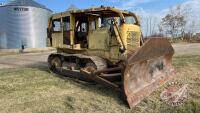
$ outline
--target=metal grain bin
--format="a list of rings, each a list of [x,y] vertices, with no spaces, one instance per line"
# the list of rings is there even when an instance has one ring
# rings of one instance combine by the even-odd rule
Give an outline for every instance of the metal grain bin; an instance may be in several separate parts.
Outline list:
[[[23,45],[26,48],[42,48],[46,47],[46,41],[47,35],[46,31],[48,23],[48,19],[52,13],[52,11],[48,9],[44,6],[35,2],[36,1],[30,0],[15,0],[1,7],[2,9],[3,7],[4,11],[2,14],[4,14],[4,19],[3,23],[0,23],[1,25],[4,24],[3,27],[2,31],[0,28],[0,34],[3,30],[4,34],[4,39],[6,36],[6,45],[8,49],[15,48],[22,48]]]
[[[7,42],[6,37],[6,33],[4,27],[5,29],[5,23],[4,25],[5,21],[5,13],[6,15],[5,11],[6,12],[4,7],[2,6],[0,6],[0,49],[3,48],[3,49],[7,48]]]

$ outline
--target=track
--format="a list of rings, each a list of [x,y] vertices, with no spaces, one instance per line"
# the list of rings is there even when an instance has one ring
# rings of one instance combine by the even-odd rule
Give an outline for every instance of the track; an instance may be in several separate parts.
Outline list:
[[[65,76],[82,80],[87,81],[89,79],[80,73],[81,69],[84,69],[89,70],[87,71],[101,70],[107,68],[107,64],[105,60],[99,57],[95,56],[87,56],[79,54],[69,54],[63,53],[57,54],[59,53],[53,53],[55,54],[51,54],[48,58],[48,66],[51,72],[57,75],[60,75]],[[94,68],[92,69],[86,69],[87,68]],[[71,68],[72,66],[73,68],[73,69]]]

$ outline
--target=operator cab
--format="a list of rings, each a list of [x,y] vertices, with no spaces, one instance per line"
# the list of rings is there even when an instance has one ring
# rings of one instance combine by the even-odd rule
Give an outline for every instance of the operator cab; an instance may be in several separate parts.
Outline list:
[[[101,42],[102,38],[105,38],[105,40],[109,39],[110,36],[114,34],[112,21],[115,18],[117,22],[117,25],[120,26],[125,23],[126,24],[131,24],[138,25],[139,27],[139,22],[136,17],[135,14],[125,11],[121,11],[114,8],[106,7],[100,7],[102,8],[97,8],[82,10],[69,11],[61,13],[55,14],[51,17],[49,24],[48,33],[48,41],[50,46],[58,48],[80,49],[94,49],[103,50],[107,49],[108,44],[104,42]]]

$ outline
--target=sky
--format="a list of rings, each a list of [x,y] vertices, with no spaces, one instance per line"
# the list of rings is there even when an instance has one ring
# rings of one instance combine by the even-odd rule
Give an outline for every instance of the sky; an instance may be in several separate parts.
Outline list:
[[[200,31],[200,0],[34,0],[37,2],[44,5],[48,8],[52,10],[54,12],[59,12],[66,11],[70,5],[75,5],[77,8],[82,9],[93,7],[101,6],[101,5],[105,6],[109,6],[118,8],[131,11],[142,17],[150,18],[149,17],[149,16],[153,16],[155,22],[159,23],[163,17],[167,14],[169,9],[176,6],[180,4],[182,4],[186,6],[189,4],[192,11],[191,17],[197,21],[197,29],[199,33]],[[143,24],[144,33],[148,35],[149,34],[144,32],[146,32],[148,28]],[[10,1],[12,0],[0,0],[0,4],[2,2]],[[141,22],[144,22],[144,18],[143,21]]]
[[[100,5],[116,7],[118,8],[130,10],[132,11],[133,10],[141,9],[141,8],[147,11],[154,12],[166,9],[167,8],[171,7],[177,4],[183,3],[189,0],[36,0],[37,2],[42,4],[44,5],[55,12],[59,12],[64,11],[72,4],[81,9],[86,8],[88,8],[94,6],[102,6]],[[0,0],[0,4],[2,2],[10,1],[11,0]]]

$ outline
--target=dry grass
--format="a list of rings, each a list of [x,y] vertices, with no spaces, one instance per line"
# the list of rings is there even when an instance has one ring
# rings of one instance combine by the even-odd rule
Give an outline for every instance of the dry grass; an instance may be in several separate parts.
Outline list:
[[[43,70],[27,68],[22,69],[18,69],[0,70],[0,113],[71,113],[95,113],[93,112],[102,113],[141,113],[199,113],[200,111],[200,56],[178,56],[174,58],[174,64],[177,70],[177,76],[174,80],[189,84],[189,93],[190,95],[188,101],[182,106],[173,108],[167,105],[161,101],[159,96],[161,91],[163,90],[164,86],[159,89],[133,109],[128,109],[125,103],[120,99],[120,95],[112,90],[106,88],[98,85],[94,85],[86,83],[78,82],[74,80],[70,79],[61,79],[52,75],[47,71]]]

